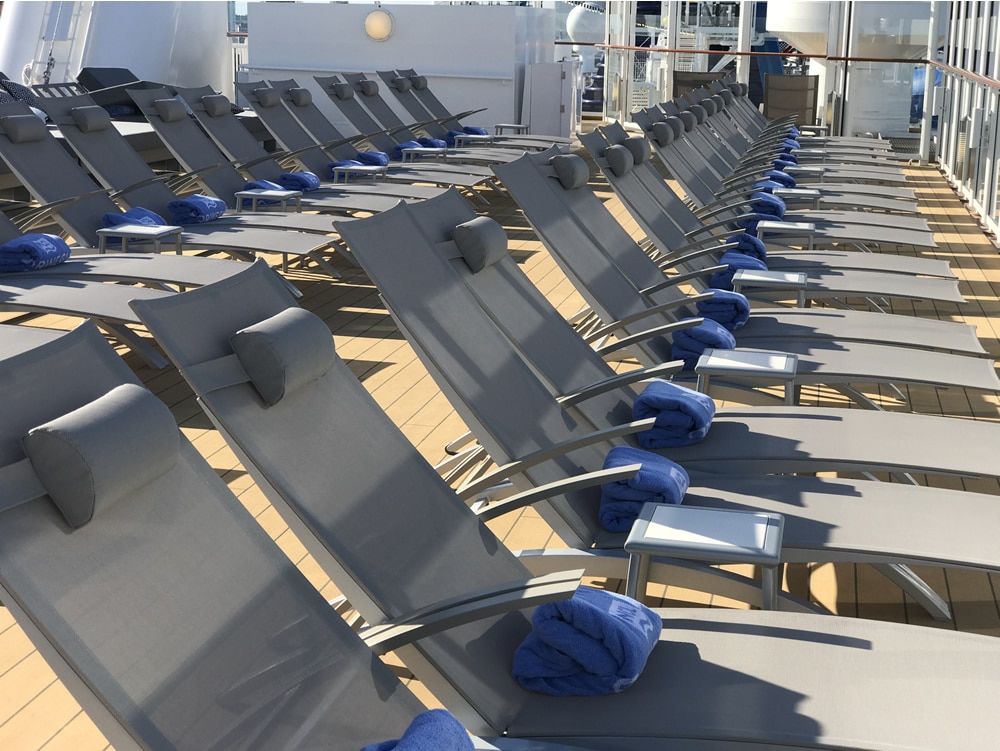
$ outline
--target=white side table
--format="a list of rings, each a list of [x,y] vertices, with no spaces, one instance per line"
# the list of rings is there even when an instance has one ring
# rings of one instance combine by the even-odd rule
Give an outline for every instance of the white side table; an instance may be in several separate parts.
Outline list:
[[[712,376],[730,377],[767,382],[783,381],[785,402],[789,406],[793,406],[796,402],[795,379],[797,371],[797,355],[763,350],[730,350],[707,348],[701,354],[695,366],[694,370],[698,377],[696,386],[697,390],[707,394]]]
[[[516,123],[499,123],[494,125],[494,129],[495,135],[500,135],[504,133],[508,130],[516,134],[520,134],[527,133],[529,126],[528,124]]]
[[[645,505],[623,546],[630,555],[625,593],[631,597],[644,592],[648,576],[649,556],[654,555],[718,563],[747,563],[759,565],[762,571],[762,608],[776,610],[779,585],[778,578],[783,528],[783,516],[775,513],[707,508],[702,507],[651,503]]]
[[[293,202],[295,212],[301,212],[301,203],[302,191],[263,189],[249,189],[239,191],[234,194],[237,199],[235,212],[240,213],[243,207],[243,200],[248,198],[251,202],[251,211],[258,211],[260,202],[265,201],[279,202],[282,210],[287,210],[289,201]]]
[[[119,238],[122,243],[121,252],[127,252],[129,239],[152,242],[155,253],[161,252],[162,241],[169,238],[173,240],[175,253],[180,254],[182,250],[181,243],[181,234],[184,227],[173,225],[124,224],[113,227],[97,229],[97,233],[99,238],[98,253],[103,254],[107,252],[107,239],[112,238]]]
[[[739,292],[746,286],[764,287],[776,290],[792,290],[797,291],[797,303],[799,307],[805,307],[806,303],[805,293],[808,283],[808,276],[802,272],[788,272],[764,270],[739,269],[733,276],[732,282],[734,291]]]

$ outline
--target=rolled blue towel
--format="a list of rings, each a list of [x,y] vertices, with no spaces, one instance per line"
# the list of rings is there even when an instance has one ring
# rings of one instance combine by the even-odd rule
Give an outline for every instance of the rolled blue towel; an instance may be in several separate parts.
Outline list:
[[[766,262],[767,254],[766,247],[763,241],[759,238],[745,232],[727,238],[726,244],[736,243],[737,247],[728,250],[737,252],[754,257],[761,261]]]
[[[243,190],[270,190],[283,191],[288,189],[277,183],[266,180],[256,180],[254,181],[249,181],[243,185]],[[265,204],[275,204],[281,202],[277,200],[262,199],[264,200],[258,200],[258,205]],[[252,199],[248,198],[242,198],[242,206],[246,207],[254,205]]]
[[[801,148],[799,141],[793,138],[785,138],[782,143],[782,149],[797,150]]]
[[[654,449],[690,445],[701,441],[707,433],[715,413],[715,402],[707,395],[667,381],[654,380],[636,398],[633,404],[633,420],[655,418],[654,428],[638,433],[637,439],[643,448]]]
[[[759,214],[769,214],[778,219],[782,219],[786,211],[786,202],[781,198],[770,193],[761,191],[752,193],[750,206],[752,211]]]
[[[706,348],[732,350],[736,345],[735,339],[730,331],[722,324],[710,318],[706,319],[696,326],[676,331],[673,335],[672,342],[671,358],[675,360],[683,360],[686,369],[694,369],[700,356]]]
[[[378,151],[363,151],[356,154],[356,160],[362,164],[369,166],[380,166],[384,167],[388,165],[390,160],[389,156],[386,152]]]
[[[226,204],[220,199],[205,195],[199,194],[172,201],[168,204],[168,209],[173,212],[172,223],[182,225],[200,223],[211,221],[221,216],[226,210]]]
[[[680,504],[689,486],[689,474],[678,464],[658,454],[627,446],[617,446],[608,451],[603,468],[611,468],[642,464],[637,474],[629,478],[603,484],[599,510],[600,523],[610,532],[625,532],[629,531],[645,503],[659,503]]]
[[[450,713],[442,709],[432,709],[421,713],[413,719],[401,738],[369,744],[363,747],[360,751],[473,751],[474,745],[469,735],[459,721]]]
[[[777,153],[777,158],[785,162],[791,162],[792,165],[798,165],[799,161],[797,156],[789,150],[784,150],[784,149]]]
[[[405,141],[398,144],[394,147],[392,158],[397,161],[402,160],[402,151],[405,149],[411,149],[422,148],[422,146],[419,142],[411,140],[412,141]]]
[[[448,147],[454,147],[455,141],[456,136],[463,136],[468,134],[464,130],[460,131],[456,130],[447,131],[445,140]]]
[[[713,273],[710,278],[709,286],[718,289],[733,290],[733,276],[740,269],[767,271],[767,265],[762,261],[749,255],[727,250],[719,260],[719,263],[727,265],[727,269]]]
[[[790,138],[798,139],[800,135],[800,131],[797,127],[793,126],[789,126],[786,132]]]
[[[794,177],[777,169],[773,169],[764,173],[764,178],[777,182],[784,188],[793,188],[797,185]]]
[[[128,224],[139,224],[149,226],[163,226],[167,224],[164,218],[152,211],[141,207],[133,207],[121,213],[105,213],[102,218],[103,227],[108,228]]]
[[[774,191],[772,190],[785,188],[786,186],[776,181],[776,180],[769,179],[767,180],[761,180],[754,184],[753,189],[754,192],[761,192],[770,193]]]
[[[284,173],[279,176],[279,183],[283,189],[288,190],[307,192],[318,189],[320,185],[320,180],[318,176],[311,172],[305,171]]]
[[[471,135],[479,135],[484,136],[489,135],[488,131],[486,128],[479,126],[464,126],[462,131],[466,134]]]
[[[427,148],[444,149],[448,145],[445,140],[441,139],[425,137],[422,137],[418,139],[419,144]]]
[[[772,168],[778,171],[782,171],[789,167],[797,166],[797,162],[794,162],[788,159],[779,158],[772,161]]]
[[[750,306],[747,297],[741,293],[720,289],[713,289],[711,298],[704,300],[699,300],[696,304],[698,314],[702,317],[716,321],[730,331],[734,331],[742,327],[747,322],[750,312]]]
[[[581,586],[571,598],[538,606],[532,620],[532,630],[514,653],[512,675],[524,689],[557,696],[602,695],[620,692],[632,685],[639,676],[661,633],[662,623],[653,611],[632,599],[614,593]]]
[[[71,256],[71,250],[63,239],[55,235],[40,233],[29,233],[0,245],[0,271],[4,272],[37,270],[65,262]]]

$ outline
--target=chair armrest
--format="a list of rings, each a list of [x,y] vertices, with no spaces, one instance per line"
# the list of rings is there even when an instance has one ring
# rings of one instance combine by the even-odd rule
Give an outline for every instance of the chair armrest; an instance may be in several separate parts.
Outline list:
[[[671,323],[645,330],[636,334],[616,339],[610,343],[596,349],[602,357],[606,357],[610,354],[629,347],[638,342],[644,341],[653,337],[666,335],[681,330],[694,327],[704,322],[704,318],[698,317]]]
[[[557,400],[561,406],[566,407],[573,406],[601,394],[644,380],[661,377],[675,373],[682,369],[676,362],[667,362],[660,365],[628,371],[589,385],[573,393],[560,396]]]
[[[363,629],[359,635],[375,653],[381,655],[425,637],[468,623],[492,616],[569,598],[580,587],[581,569],[508,583],[489,590],[450,598],[388,622]]]
[[[583,338],[586,342],[591,343],[642,319],[681,307],[694,299],[698,299],[697,295],[680,300],[676,300],[653,306],[625,318],[603,325],[596,329],[587,333]],[[702,271],[699,275],[706,272]]]

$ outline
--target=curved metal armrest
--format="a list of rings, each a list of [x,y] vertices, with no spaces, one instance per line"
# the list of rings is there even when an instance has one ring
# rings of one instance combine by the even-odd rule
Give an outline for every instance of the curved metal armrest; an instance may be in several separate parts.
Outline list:
[[[110,189],[100,188],[80,195],[64,198],[41,205],[25,209],[11,216],[11,221],[15,223],[22,231],[57,213],[63,208],[87,199],[99,196],[110,196]]]
[[[617,339],[597,349],[598,354],[604,357],[619,350],[628,348],[637,342],[641,342],[653,337],[665,335],[681,330],[694,327],[704,322],[704,318],[691,318],[646,330],[640,333]]]
[[[648,296],[666,288],[671,287],[720,271],[723,271],[729,267],[724,264],[718,264],[716,265],[696,270],[673,275],[660,283],[640,290],[641,293]],[[706,293],[701,293],[688,296],[685,300],[668,303],[676,307],[686,302],[697,302]]]
[[[709,254],[722,252],[739,247],[739,242],[725,243],[718,243],[718,236],[713,236],[700,242],[692,243],[679,250],[683,250],[687,248],[698,248],[685,253],[673,254],[657,261],[657,265],[662,269],[673,268],[678,265],[682,265],[688,262]]]
[[[460,625],[496,615],[569,598],[578,589],[583,570],[575,570],[508,583],[491,590],[464,595],[439,602],[392,621],[361,630],[360,636],[376,654],[384,654],[415,641]]]
[[[641,381],[670,375],[682,369],[677,362],[673,361],[650,367],[637,369],[619,374],[588,386],[573,393],[560,396],[557,400],[562,407],[573,406],[601,394]]]
[[[465,496],[470,497],[489,488],[514,475],[522,474],[524,470],[586,446],[637,433],[652,428],[656,418],[647,419],[625,423],[589,433],[530,454],[500,466],[477,481],[466,486],[462,491]]]
[[[678,308],[693,300],[700,299],[698,295],[656,305],[625,318],[603,325],[587,334],[584,338],[586,342],[591,343],[620,330],[630,324],[655,315]]]
[[[536,502],[574,491],[634,477],[642,467],[639,463],[631,465],[598,470],[567,478],[540,486],[524,492],[514,494],[503,499],[475,509],[477,516],[484,521],[490,521],[512,511],[519,510]],[[477,499],[473,498],[471,503],[476,503]]]

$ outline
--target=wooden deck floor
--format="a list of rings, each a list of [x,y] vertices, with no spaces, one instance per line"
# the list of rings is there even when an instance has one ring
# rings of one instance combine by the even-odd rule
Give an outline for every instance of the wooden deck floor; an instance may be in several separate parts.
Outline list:
[[[382,406],[429,461],[442,459],[444,442],[463,432],[461,422],[380,306],[375,289],[360,270],[339,261],[344,276],[339,282],[301,271],[288,274],[303,291],[302,304],[324,318],[332,329],[339,352]],[[925,568],[918,570],[952,606],[954,622],[934,623],[895,587],[867,567],[842,564],[800,565],[787,567],[785,586],[843,615],[906,622],[922,627],[948,628],[1000,636],[1000,577],[983,573]],[[0,609],[0,749],[7,751],[61,750],[86,751],[109,748],[105,739],[64,688],[5,610]],[[930,167],[913,167],[907,171],[940,247],[929,255],[948,259],[960,275],[967,306],[924,302],[897,303],[893,311],[973,323],[990,354],[1000,356],[1000,255],[937,171]],[[180,425],[264,527],[325,595],[337,592],[269,506],[199,410],[190,391],[171,368],[156,373],[133,362],[144,381],[171,406]],[[556,306],[567,316],[577,311],[583,303],[538,242],[510,201],[491,193],[486,211],[506,225],[517,260]],[[916,410],[983,420],[998,420],[998,396],[911,387],[908,394]],[[531,509],[492,525],[510,548],[539,548],[561,544]],[[649,589],[652,604],[695,603],[707,606],[742,606],[698,593],[660,585]],[[995,481],[950,480],[946,485],[1000,494]],[[836,396],[817,388],[808,393],[811,404],[842,403]],[[50,317],[45,321],[52,326],[72,326],[74,321]],[[615,201],[605,194],[623,222],[629,223]],[[913,248],[883,248],[885,252],[912,253]]]

